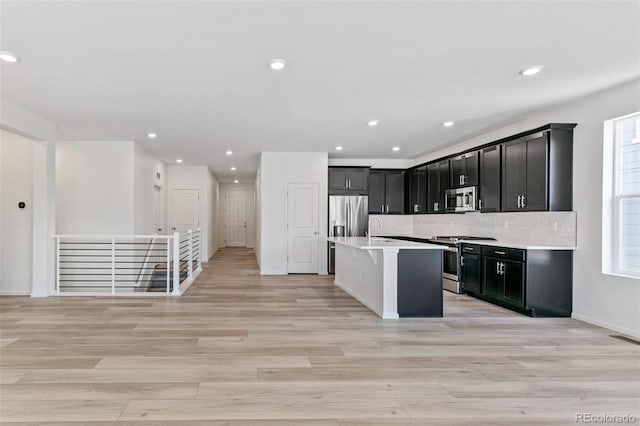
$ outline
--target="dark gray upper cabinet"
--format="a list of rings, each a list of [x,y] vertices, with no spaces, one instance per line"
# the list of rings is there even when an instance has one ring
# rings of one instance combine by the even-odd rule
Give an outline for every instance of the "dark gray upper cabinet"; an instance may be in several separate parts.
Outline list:
[[[474,151],[460,155],[459,155],[450,159],[450,170],[451,174],[450,183],[450,188],[458,188],[470,186],[477,186],[479,181],[479,156],[478,151]]]
[[[329,167],[329,195],[348,195],[352,194],[357,195],[368,195],[369,168],[361,167]]]
[[[517,211],[572,210],[572,132],[564,129],[553,129],[546,131],[540,132],[503,143],[502,172],[502,211],[510,212]]]
[[[480,160],[480,176],[479,199],[478,205],[482,212],[497,212],[501,211],[501,159],[502,145],[495,145],[482,149],[479,154]]]
[[[410,170],[409,187],[409,203],[407,213],[416,214],[426,213],[427,183],[427,166],[421,166]]]
[[[428,185],[427,206],[427,213],[445,213],[445,192],[449,187],[449,160],[443,160],[433,163],[427,165],[427,181]]]
[[[370,214],[402,214],[404,210],[404,176],[405,172],[402,170],[378,170],[374,169],[369,171],[369,196],[368,205]]]

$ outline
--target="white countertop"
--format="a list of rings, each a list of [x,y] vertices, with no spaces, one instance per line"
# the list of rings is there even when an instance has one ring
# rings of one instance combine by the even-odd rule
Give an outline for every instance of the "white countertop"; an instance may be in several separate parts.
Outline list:
[[[372,250],[377,249],[422,249],[441,250],[445,248],[445,246],[425,243],[397,240],[380,237],[372,237],[370,241],[367,237],[328,237],[327,240],[334,243],[360,249]]]
[[[483,245],[490,246],[497,246],[501,247],[521,249],[530,250],[574,250],[578,247],[570,246],[553,246],[539,245],[523,244],[500,241],[484,240],[460,240],[459,243],[466,243]]]
[[[513,242],[488,240],[459,240],[458,243],[466,243],[490,246],[494,246],[530,250],[576,250],[577,246],[562,246],[538,244],[526,244]],[[398,236],[414,238],[429,239],[430,237],[421,236],[404,233],[398,233],[393,236]],[[379,238],[373,235],[372,239]]]

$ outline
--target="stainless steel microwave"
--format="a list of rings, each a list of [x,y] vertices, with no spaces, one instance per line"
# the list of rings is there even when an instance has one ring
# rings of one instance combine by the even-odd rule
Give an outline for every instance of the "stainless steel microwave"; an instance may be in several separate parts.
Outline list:
[[[473,186],[446,190],[445,195],[445,212],[464,212],[477,210],[478,205],[477,194],[477,187]]]

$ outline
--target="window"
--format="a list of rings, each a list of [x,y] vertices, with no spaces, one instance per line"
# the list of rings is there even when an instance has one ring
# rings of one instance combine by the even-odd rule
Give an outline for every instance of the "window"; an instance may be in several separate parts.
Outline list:
[[[608,170],[612,171],[609,179],[605,176],[605,193],[608,189],[611,193],[605,206],[611,213],[602,215],[606,220],[604,229],[610,229],[610,253],[602,253],[610,256],[610,260],[604,263],[606,272],[616,274],[640,278],[640,112],[605,122],[605,150],[611,147],[610,156],[605,151],[605,161],[609,162],[609,167],[605,164],[604,170],[606,175]]]

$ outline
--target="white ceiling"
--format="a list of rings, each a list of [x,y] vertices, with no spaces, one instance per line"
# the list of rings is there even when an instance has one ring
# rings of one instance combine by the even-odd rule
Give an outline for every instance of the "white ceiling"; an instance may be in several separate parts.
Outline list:
[[[181,156],[186,164],[208,164],[221,181],[253,181],[260,151],[329,151],[332,157],[369,158],[411,158],[498,126],[530,111],[565,101],[640,77],[640,2],[535,1],[341,2],[221,2],[203,1],[47,2],[1,1],[1,49],[18,53],[21,63],[1,65],[1,96],[58,124],[61,140],[143,140],[148,149],[169,164]],[[543,73],[527,79],[517,74],[520,69],[537,63],[545,66]],[[289,66],[277,73],[268,68],[271,58],[285,58]],[[157,143],[145,142],[149,130],[158,133]],[[379,127],[369,128],[365,123],[372,118],[380,120]],[[456,120],[454,128],[442,128],[441,121]],[[345,147],[340,154],[332,150],[337,144]],[[231,158],[224,154],[226,148],[235,151]],[[397,154],[390,150],[395,144],[402,148]]]

